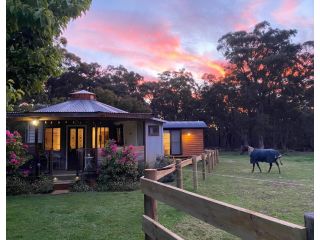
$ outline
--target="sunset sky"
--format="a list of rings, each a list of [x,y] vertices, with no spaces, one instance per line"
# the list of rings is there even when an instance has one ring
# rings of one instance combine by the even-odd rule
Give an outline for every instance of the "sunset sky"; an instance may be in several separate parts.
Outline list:
[[[96,62],[103,66],[112,65],[117,66],[121,64],[128,69],[139,73],[144,76],[146,80],[153,80],[157,78],[157,74],[167,70],[177,70],[184,68],[192,72],[196,79],[200,79],[203,73],[209,73],[224,74],[221,65],[224,61],[223,55],[216,50],[218,39],[226,33],[241,30],[251,30],[256,23],[266,20],[271,23],[272,27],[297,29],[298,33],[294,41],[301,42],[313,39],[313,0],[177,0],[159,0],[155,1],[147,0],[93,0],[90,10],[83,16],[71,22],[63,34],[68,40],[67,49],[81,57],[84,62]]]

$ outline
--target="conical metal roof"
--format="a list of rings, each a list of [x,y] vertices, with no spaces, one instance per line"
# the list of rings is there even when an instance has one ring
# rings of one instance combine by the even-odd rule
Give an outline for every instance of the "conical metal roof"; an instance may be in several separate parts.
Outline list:
[[[116,113],[128,113],[128,112],[103,103],[96,100],[95,99],[95,94],[84,90],[82,90],[69,94],[72,96],[70,100],[57,104],[46,107],[35,111],[36,112],[72,112],[79,112],[86,113],[93,112]],[[93,96],[92,98],[88,98],[84,96],[86,95]]]

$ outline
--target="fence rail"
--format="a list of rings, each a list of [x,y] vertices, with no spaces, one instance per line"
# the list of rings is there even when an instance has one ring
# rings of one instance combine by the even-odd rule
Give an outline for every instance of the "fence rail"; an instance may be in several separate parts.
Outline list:
[[[146,169],[145,176],[141,178],[141,188],[144,195],[145,216],[143,216],[142,227],[145,234],[145,239],[183,239],[164,227],[157,220],[157,200],[189,214],[216,227],[226,231],[243,239],[252,240],[258,239],[271,240],[300,240],[313,239],[313,232],[308,231],[308,239],[307,232],[311,227],[307,226],[311,223],[313,230],[313,214],[312,221],[306,220],[306,227],[301,226],[246,209],[202,196],[198,194],[183,190],[182,173],[182,168],[193,163],[193,177],[194,189],[197,189],[197,162],[201,160],[203,168],[204,178],[205,179],[207,171],[211,172],[214,167],[219,161],[219,155],[218,151],[209,151],[199,156],[195,156],[184,161],[177,160],[175,164],[170,166],[170,168],[160,169]],[[178,188],[158,182],[157,180],[177,170],[177,184]],[[308,219],[309,215],[304,217]]]

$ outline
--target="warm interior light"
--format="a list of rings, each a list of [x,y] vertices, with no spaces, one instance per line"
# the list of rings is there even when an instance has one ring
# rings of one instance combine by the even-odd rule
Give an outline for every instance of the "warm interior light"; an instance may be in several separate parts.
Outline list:
[[[35,120],[32,121],[32,125],[37,126],[38,126],[39,122],[39,121],[35,119]]]
[[[188,131],[187,136],[190,136],[192,134],[189,132]]]

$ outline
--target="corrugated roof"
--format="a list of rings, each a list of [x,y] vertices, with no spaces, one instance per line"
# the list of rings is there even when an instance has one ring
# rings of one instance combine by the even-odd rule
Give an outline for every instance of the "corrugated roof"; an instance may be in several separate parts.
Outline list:
[[[122,110],[111,106],[100,102],[95,100],[70,100],[65,102],[57,104],[44,108],[34,111],[37,112],[95,112],[114,113],[129,113],[127,112]]]
[[[94,93],[84,90],[79,90],[81,91],[77,91],[69,94],[90,94],[90,95],[94,94],[95,95]]]
[[[186,128],[207,128],[207,126],[205,122],[201,121],[168,121],[164,123],[163,126],[164,129],[172,129],[177,128],[181,129]]]

